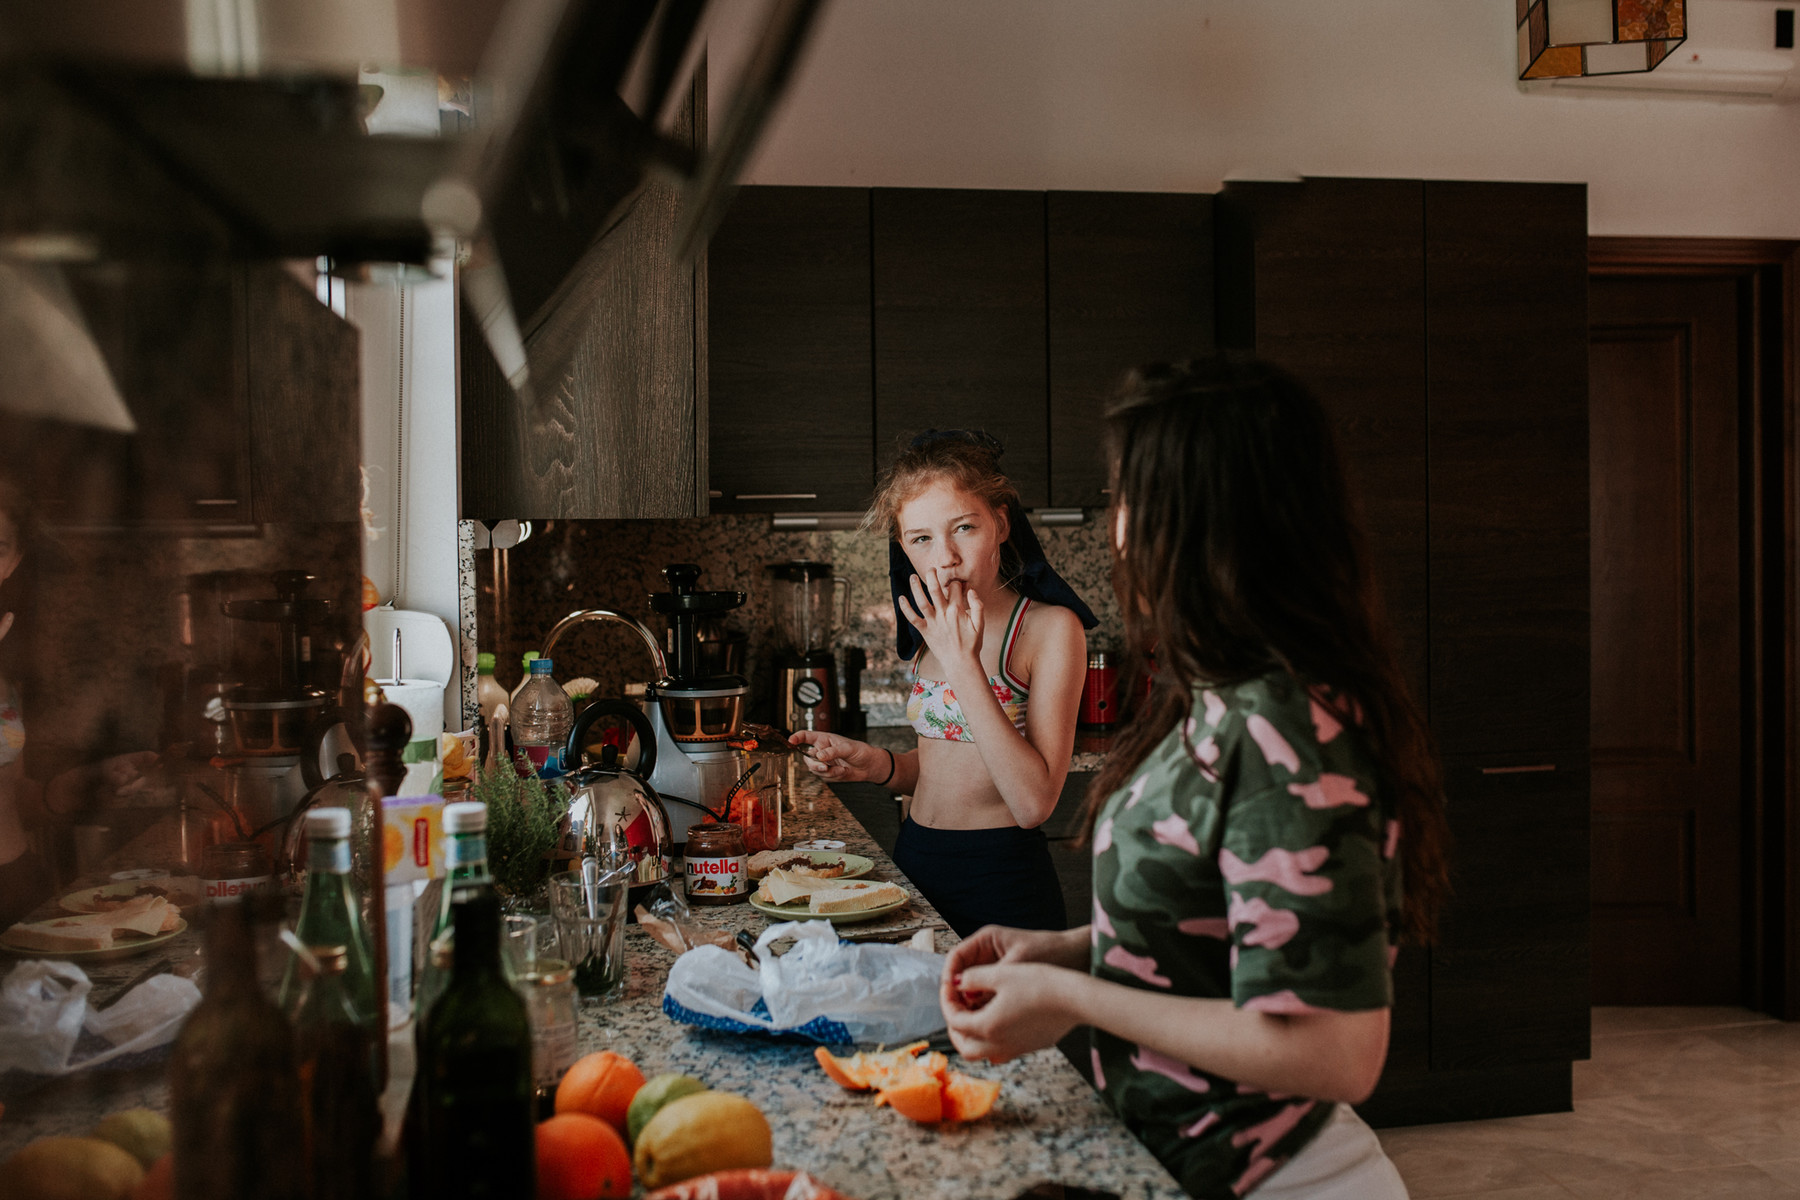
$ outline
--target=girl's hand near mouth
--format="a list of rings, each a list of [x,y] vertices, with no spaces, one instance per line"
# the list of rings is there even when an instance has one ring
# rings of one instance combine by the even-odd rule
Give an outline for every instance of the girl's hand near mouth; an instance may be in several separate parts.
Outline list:
[[[917,573],[910,577],[912,599],[902,595],[898,600],[903,615],[919,632],[942,665],[947,680],[967,686],[971,680],[986,681],[981,661],[984,609],[979,596],[959,580],[947,579],[938,568],[932,568],[929,586]]]

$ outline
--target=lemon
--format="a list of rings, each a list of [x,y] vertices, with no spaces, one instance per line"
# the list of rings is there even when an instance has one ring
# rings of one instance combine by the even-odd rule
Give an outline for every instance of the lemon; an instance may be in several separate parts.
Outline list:
[[[652,1190],[709,1172],[737,1168],[768,1167],[772,1162],[772,1134],[766,1119],[755,1105],[741,1096],[705,1090],[669,1101],[642,1129],[634,1151],[634,1166],[643,1185]]]

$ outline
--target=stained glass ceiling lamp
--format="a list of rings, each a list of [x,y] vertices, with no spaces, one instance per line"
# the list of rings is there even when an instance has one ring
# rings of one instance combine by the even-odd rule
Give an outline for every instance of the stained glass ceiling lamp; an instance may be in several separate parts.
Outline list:
[[[1516,0],[1520,80],[1642,73],[1652,70],[1686,39],[1685,0]]]

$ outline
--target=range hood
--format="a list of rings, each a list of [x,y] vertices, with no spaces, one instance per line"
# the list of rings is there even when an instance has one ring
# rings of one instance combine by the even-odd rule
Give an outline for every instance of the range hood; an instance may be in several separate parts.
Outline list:
[[[464,248],[463,290],[497,363],[521,395],[530,389],[523,337],[543,319],[579,259],[616,221],[652,170],[683,180],[680,253],[702,249],[799,57],[823,0],[769,0],[717,136],[698,152],[670,133],[675,103],[705,60],[708,0],[60,0],[0,8],[0,251],[0,257],[39,265],[148,256],[330,259],[338,270],[369,263],[424,264],[454,242]],[[369,133],[383,90],[365,82],[368,63],[432,76],[448,99],[442,136]]]

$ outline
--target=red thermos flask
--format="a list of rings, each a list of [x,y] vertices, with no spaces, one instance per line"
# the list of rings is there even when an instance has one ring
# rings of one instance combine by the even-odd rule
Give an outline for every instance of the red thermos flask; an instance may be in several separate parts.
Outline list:
[[[1089,654],[1078,719],[1079,725],[1086,728],[1105,729],[1114,725],[1118,718],[1117,668],[1113,655],[1105,651],[1094,651]]]

